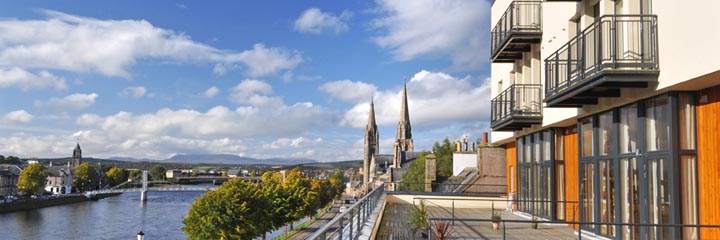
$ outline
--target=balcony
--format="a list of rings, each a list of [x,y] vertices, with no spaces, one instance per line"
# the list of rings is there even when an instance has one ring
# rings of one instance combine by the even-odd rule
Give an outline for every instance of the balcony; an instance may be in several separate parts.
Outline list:
[[[522,58],[522,53],[530,51],[530,44],[541,42],[542,30],[541,1],[513,1],[495,26],[492,31],[491,48],[491,62],[496,63],[510,63]]]
[[[621,88],[647,88],[651,82],[656,82],[659,73],[657,35],[657,17],[653,15],[605,15],[598,19],[545,60],[545,101],[548,107],[579,107],[597,104],[599,97],[620,97]]]
[[[495,131],[514,131],[529,127],[534,124],[542,124],[542,114],[541,89],[542,85],[538,84],[514,84],[502,92],[491,101],[491,128]]]

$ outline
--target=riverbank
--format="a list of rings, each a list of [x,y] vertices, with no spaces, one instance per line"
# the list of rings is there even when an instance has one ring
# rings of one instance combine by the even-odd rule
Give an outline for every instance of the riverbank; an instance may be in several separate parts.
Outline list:
[[[47,207],[63,205],[75,203],[88,201],[92,201],[109,197],[117,196],[122,193],[103,193],[101,194],[96,194],[94,199],[90,199],[85,196],[80,194],[66,195],[57,198],[41,199],[27,199],[13,202],[9,203],[4,203],[0,204],[0,214],[7,213],[22,211],[25,211]]]

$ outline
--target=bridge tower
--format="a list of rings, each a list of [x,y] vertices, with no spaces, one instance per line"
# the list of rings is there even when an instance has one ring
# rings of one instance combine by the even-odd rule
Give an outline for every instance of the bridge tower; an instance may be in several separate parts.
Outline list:
[[[146,201],[147,199],[148,187],[148,172],[147,170],[143,170],[142,175],[142,182],[141,197],[140,201]]]

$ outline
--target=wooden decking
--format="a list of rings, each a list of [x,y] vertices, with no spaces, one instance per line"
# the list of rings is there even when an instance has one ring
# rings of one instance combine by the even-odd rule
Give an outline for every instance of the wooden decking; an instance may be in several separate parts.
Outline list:
[[[412,232],[407,222],[412,212],[413,205],[388,203],[383,216],[377,239],[418,239],[421,235]],[[543,224],[540,222],[537,229],[532,229],[529,223],[506,223],[505,234],[506,239],[520,239],[524,240],[541,239],[576,239],[573,230],[565,225],[559,225]],[[450,227],[450,239],[503,239],[503,230],[492,230],[491,223],[478,221],[456,221],[454,225]],[[474,218],[489,219],[492,214],[491,209],[469,208],[457,208],[454,213],[456,218]],[[434,206],[428,206],[430,218],[452,218],[452,209]],[[503,219],[509,219],[526,220],[528,219],[510,212],[495,210],[500,212]]]

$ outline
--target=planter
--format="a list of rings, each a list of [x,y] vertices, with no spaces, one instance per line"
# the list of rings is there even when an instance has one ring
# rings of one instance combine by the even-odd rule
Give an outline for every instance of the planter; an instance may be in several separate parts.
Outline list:
[[[533,229],[537,229],[538,225],[538,223],[536,222],[532,222],[531,225],[532,230]]]
[[[500,222],[492,222],[493,230],[499,230],[500,228]]]

